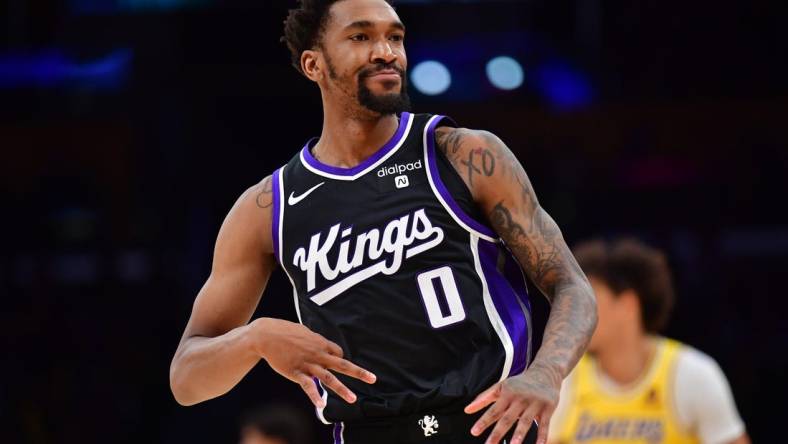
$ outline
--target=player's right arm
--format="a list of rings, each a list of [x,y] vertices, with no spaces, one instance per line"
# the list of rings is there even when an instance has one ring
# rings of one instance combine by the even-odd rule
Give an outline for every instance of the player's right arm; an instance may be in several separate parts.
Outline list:
[[[370,383],[374,382],[374,375],[343,359],[341,347],[300,324],[272,318],[260,318],[250,321],[275,265],[271,232],[272,212],[272,181],[268,177],[242,194],[226,217],[217,237],[211,273],[195,300],[191,315],[170,367],[170,385],[175,398],[181,405],[191,405],[217,397],[229,391],[263,358],[274,370],[301,386],[315,405],[322,406],[323,402],[313,381],[314,376],[347,401],[355,402],[355,395],[328,370],[337,371]]]
[[[686,427],[696,431],[702,444],[750,444],[750,440],[736,406],[729,382],[717,362],[709,356],[693,348],[686,348],[680,353],[676,366],[673,389],[674,393],[676,413]]]

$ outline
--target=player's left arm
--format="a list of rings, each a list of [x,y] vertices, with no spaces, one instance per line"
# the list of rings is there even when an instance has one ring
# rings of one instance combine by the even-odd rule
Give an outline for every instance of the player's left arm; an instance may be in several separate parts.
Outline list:
[[[509,378],[483,392],[466,409],[466,413],[474,413],[492,404],[472,428],[471,433],[478,436],[491,425],[496,424],[487,443],[496,444],[517,423],[512,444],[520,444],[535,418],[539,425],[538,443],[545,444],[550,419],[558,401],[561,383],[581,357],[595,328],[597,319],[595,296],[588,281],[572,255],[556,223],[540,205],[529,179],[519,161],[499,138],[489,132],[440,127],[436,132],[436,145],[447,157],[469,187],[476,203],[486,216],[492,227],[516,257],[529,277],[552,304],[540,349],[533,362],[524,373]]]

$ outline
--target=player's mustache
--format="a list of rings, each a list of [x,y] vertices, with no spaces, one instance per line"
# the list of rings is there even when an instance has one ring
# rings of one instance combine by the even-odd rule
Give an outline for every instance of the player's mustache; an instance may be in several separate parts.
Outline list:
[[[396,70],[400,77],[404,77],[404,69],[392,63],[393,64],[378,64],[373,67],[366,68],[359,72],[358,76],[360,81],[366,78],[374,75],[382,71],[387,70]]]

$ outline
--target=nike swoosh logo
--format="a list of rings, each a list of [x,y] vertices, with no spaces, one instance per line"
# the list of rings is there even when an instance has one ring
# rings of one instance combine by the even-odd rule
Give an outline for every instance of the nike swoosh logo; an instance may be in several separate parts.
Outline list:
[[[295,205],[304,199],[310,194],[314,191],[321,186],[325,184],[325,182],[321,182],[308,190],[302,194],[298,196],[294,196],[294,192],[292,192],[288,198],[288,204],[291,206]]]

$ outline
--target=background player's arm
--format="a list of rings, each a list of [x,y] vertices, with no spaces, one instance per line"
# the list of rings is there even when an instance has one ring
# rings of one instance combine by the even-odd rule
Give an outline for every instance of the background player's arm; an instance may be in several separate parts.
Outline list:
[[[181,405],[190,405],[222,395],[236,385],[262,358],[268,361],[272,368],[287,378],[299,384],[317,406],[323,403],[311,377],[316,377],[351,403],[356,397],[327,369],[332,369],[369,382],[375,377],[343,359],[340,347],[299,324],[273,318],[259,318],[249,323],[275,264],[271,234],[272,194],[271,177],[245,191],[228,214],[217,237],[211,274],[196,298],[190,318],[171,364],[170,381],[172,392]]]
[[[685,426],[695,431],[703,444],[749,444],[750,440],[746,431],[745,425],[738,412],[730,386],[724,372],[713,358],[695,349],[687,347],[680,354],[675,369],[673,392],[676,415]]]
[[[556,223],[540,205],[529,180],[520,163],[500,139],[488,132],[440,127],[436,133],[437,146],[443,151],[467,184],[477,204],[487,216],[492,226],[519,261],[530,278],[551,303],[551,310],[539,352],[523,377],[513,377],[483,393],[468,407],[468,411],[477,411],[495,400],[494,405],[484,414],[472,431],[480,431],[497,422],[491,437],[493,443],[497,442],[514,423],[518,423],[515,437],[524,436],[534,417],[539,419],[539,442],[545,442],[549,421],[558,399],[561,382],[576,364],[584,351],[596,325],[596,301],[591,287],[567,246]]]

